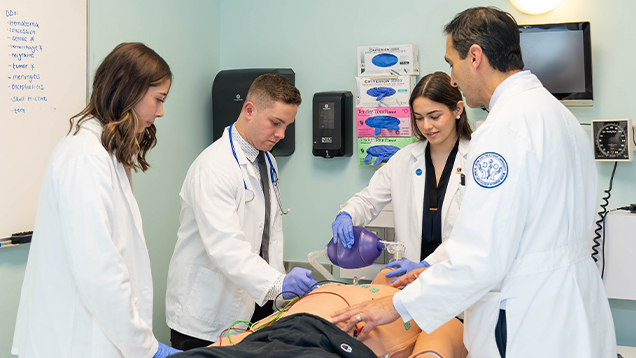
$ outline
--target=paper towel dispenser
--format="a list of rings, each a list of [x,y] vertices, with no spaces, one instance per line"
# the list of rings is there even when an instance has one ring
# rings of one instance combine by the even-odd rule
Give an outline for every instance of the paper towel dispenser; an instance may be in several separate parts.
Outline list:
[[[212,85],[213,135],[213,141],[221,137],[225,128],[237,120],[243,105],[250,86],[258,76],[269,73],[278,74],[286,78],[293,84],[295,84],[295,72],[291,69],[235,69],[220,71],[216,76]],[[276,156],[290,156],[295,151],[295,123],[293,123],[286,128],[285,137],[274,146],[270,153]]]

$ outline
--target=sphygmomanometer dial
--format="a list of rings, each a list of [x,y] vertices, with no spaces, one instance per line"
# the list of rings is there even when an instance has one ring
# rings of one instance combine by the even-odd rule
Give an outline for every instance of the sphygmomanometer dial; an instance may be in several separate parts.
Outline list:
[[[625,159],[628,155],[628,137],[627,128],[623,128],[622,122],[606,122],[599,124],[599,128],[595,128],[596,133],[595,138],[595,155],[597,159]]]

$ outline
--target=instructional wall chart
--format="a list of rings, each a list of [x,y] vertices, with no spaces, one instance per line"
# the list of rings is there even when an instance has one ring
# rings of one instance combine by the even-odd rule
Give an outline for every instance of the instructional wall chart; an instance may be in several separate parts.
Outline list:
[[[16,232],[33,230],[38,196],[46,165],[54,148],[69,129],[69,118],[83,109],[87,98],[87,0],[10,0],[2,2],[3,21],[0,30],[0,227],[0,238],[9,236]]]

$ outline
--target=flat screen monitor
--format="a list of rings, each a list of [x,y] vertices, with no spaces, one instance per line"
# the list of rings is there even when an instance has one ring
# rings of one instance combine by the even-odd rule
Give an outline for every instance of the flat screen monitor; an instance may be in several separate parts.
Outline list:
[[[520,25],[520,43],[525,69],[529,70],[538,77],[547,90],[566,105],[573,106],[593,106],[592,66],[590,32],[590,22],[574,22],[572,23],[525,25]]]

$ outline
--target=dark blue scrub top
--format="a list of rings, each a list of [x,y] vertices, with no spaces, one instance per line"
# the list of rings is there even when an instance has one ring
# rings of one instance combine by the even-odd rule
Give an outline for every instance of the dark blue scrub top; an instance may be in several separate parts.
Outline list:
[[[426,175],[424,197],[424,202],[422,226],[422,240],[420,260],[424,260],[429,255],[434,252],[441,243],[442,232],[441,225],[442,207],[448,182],[453,169],[453,165],[458,151],[459,141],[458,140],[448,157],[438,184],[435,171],[430,154],[430,145],[426,146],[425,154],[426,168]]]

